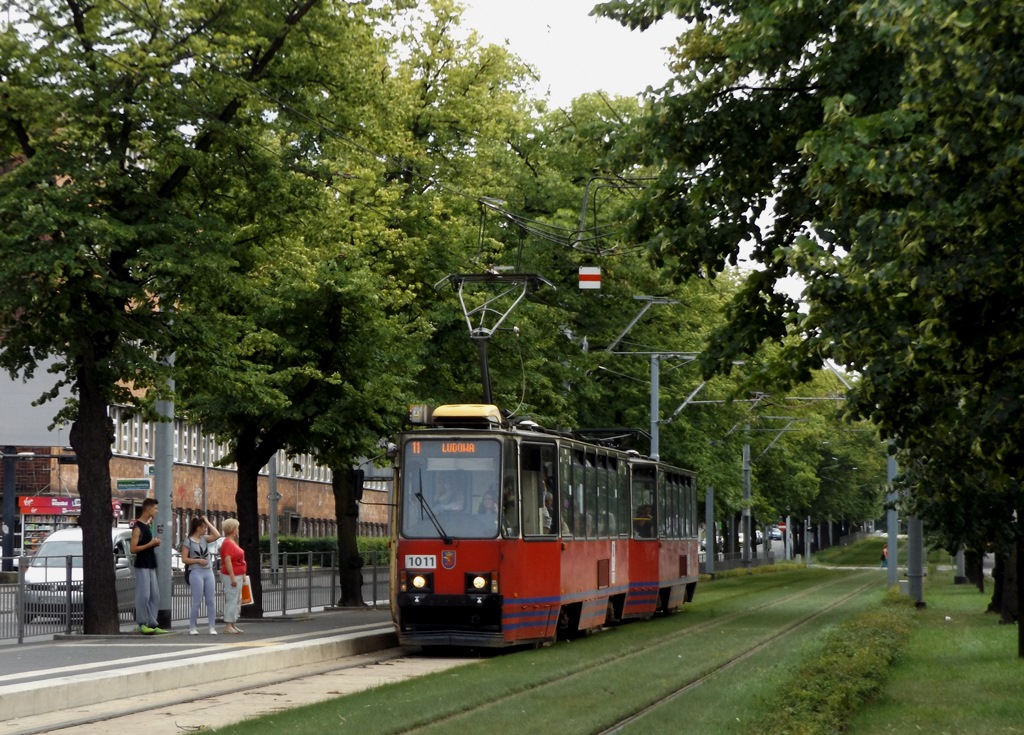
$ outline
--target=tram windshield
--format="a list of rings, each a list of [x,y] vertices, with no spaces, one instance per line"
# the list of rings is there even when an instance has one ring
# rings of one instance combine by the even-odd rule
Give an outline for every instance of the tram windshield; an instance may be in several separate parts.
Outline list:
[[[410,538],[493,538],[497,536],[501,511],[499,496],[501,477],[501,445],[497,439],[430,438],[412,439],[405,444],[402,466],[401,530],[404,536]]]

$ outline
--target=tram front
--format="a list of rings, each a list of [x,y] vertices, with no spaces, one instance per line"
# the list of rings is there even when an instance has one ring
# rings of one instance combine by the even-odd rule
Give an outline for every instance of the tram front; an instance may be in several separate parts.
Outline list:
[[[419,430],[402,436],[396,475],[395,574],[393,613],[401,644],[427,646],[455,645],[492,647],[507,645],[502,629],[503,600],[500,573],[503,540],[518,535],[518,515],[514,469],[503,462],[505,438],[498,432]]]

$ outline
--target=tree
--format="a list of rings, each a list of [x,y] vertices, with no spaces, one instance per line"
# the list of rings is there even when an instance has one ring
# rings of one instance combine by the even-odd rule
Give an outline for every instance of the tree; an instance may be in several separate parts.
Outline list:
[[[315,72],[323,57],[318,28],[338,28],[329,21],[344,16],[356,27],[360,6],[326,0],[260,1],[213,7],[197,0],[168,5],[145,0],[12,2],[0,42],[0,108],[3,174],[0,178],[0,207],[5,225],[0,241],[5,267],[0,277],[1,364],[10,372],[32,372],[42,358],[58,357],[55,386],[72,385],[76,399],[59,413],[72,422],[71,442],[78,456],[85,577],[85,631],[91,633],[116,633],[110,539],[110,403],[147,407],[166,394],[169,358],[185,342],[215,363],[220,333],[201,319],[193,320],[188,305],[204,298],[210,311],[235,289],[227,286],[239,263],[246,263],[280,225],[268,217],[254,224],[253,211],[263,206],[301,204],[301,188],[283,174],[301,160],[306,139],[289,140],[292,157],[264,155],[265,133],[274,128],[282,100],[302,89],[301,79]]]
[[[828,356],[863,377],[849,397],[852,413],[873,419],[900,449],[902,466],[921,462],[931,471],[912,488],[930,522],[942,526],[972,506],[959,491],[980,468],[991,482],[986,492],[1007,497],[991,507],[1016,509],[1017,526],[1006,515],[996,520],[1021,544],[1024,497],[1019,481],[1024,455],[1017,439],[1022,427],[1021,249],[1021,93],[1024,75],[1019,49],[1024,31],[1024,15],[1017,5],[964,0],[930,2],[712,2],[605,2],[600,12],[642,28],[670,11],[693,22],[679,40],[676,89],[665,89],[645,129],[662,176],[643,199],[637,227],[653,237],[653,257],[671,267],[679,278],[715,275],[749,243],[760,270],[751,274],[711,355],[718,364],[791,332],[803,337],[781,363],[796,378]],[[805,278],[806,314],[773,287],[787,273]],[[958,466],[932,456],[952,438],[969,450],[972,462]],[[989,525],[957,522],[959,543],[978,544],[977,533]],[[1024,626],[1018,652],[1024,657]]]

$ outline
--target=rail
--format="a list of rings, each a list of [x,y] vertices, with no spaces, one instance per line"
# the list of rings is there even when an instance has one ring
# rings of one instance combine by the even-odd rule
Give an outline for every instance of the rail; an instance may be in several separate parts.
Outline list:
[[[40,585],[27,583],[18,568],[29,563],[30,557],[17,557],[12,564],[16,571],[0,573],[0,643],[22,642],[44,636],[80,632],[82,627],[81,583],[73,580],[74,557],[64,557],[57,566],[65,569],[64,579]],[[296,614],[334,606],[340,597],[339,577],[336,553],[290,552],[278,554],[275,561],[267,554],[261,554],[262,605],[265,616]],[[364,552],[362,596],[366,605],[376,608],[388,605],[390,584],[388,552]],[[171,602],[170,609],[172,624],[188,622],[191,606],[191,592],[181,571],[173,570],[171,578]],[[134,619],[134,577],[120,575],[115,581],[120,623],[130,625]],[[216,577],[216,617],[221,619],[223,611],[222,583],[219,573]],[[201,603],[199,618],[205,623],[206,617],[205,603]]]

